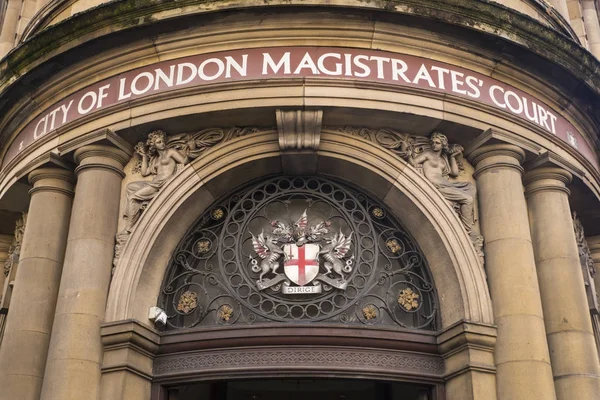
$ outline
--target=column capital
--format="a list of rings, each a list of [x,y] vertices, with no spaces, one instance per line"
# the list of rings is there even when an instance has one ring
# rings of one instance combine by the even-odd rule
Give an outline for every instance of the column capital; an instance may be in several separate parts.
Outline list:
[[[526,197],[540,191],[557,191],[564,192],[569,196],[570,192],[566,185],[572,181],[572,174],[563,168],[553,167],[540,167],[527,171],[524,176],[525,192]]]
[[[123,169],[124,165],[130,160],[131,156],[126,152],[116,147],[107,145],[92,144],[81,147],[76,150],[74,154],[74,158],[78,166],[75,171],[78,176],[83,170],[90,169],[107,169],[121,176],[121,178],[125,176]]]
[[[30,197],[35,193],[45,191],[53,191],[61,193],[71,197],[74,195],[74,187],[75,177],[72,171],[60,168],[46,167],[42,167],[30,172],[28,176],[28,180],[34,187],[29,191]]]
[[[516,169],[519,173],[523,173],[523,169],[521,165],[525,159],[525,151],[518,146],[511,144],[502,143],[496,144],[484,145],[473,150],[468,156],[469,161],[475,165],[475,171],[474,176],[476,179],[478,175],[487,170],[498,168],[507,168]]]

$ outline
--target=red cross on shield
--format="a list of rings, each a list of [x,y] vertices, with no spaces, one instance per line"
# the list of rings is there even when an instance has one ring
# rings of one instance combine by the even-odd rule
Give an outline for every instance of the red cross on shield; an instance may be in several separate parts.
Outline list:
[[[318,258],[319,246],[315,244],[306,244],[300,247],[295,244],[284,245],[284,250],[290,260],[284,263],[284,271],[287,277],[293,282],[300,286],[303,286],[309,283],[318,275],[319,269]]]

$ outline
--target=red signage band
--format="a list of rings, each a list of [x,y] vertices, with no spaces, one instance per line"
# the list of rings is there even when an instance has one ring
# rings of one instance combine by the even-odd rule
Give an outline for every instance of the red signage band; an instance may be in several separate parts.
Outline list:
[[[482,74],[462,68],[420,57],[380,51],[344,48],[310,47],[274,47],[220,52],[193,56],[161,62],[132,70],[104,80],[79,91],[51,106],[27,125],[10,145],[2,164],[3,168],[17,155],[37,140],[66,124],[110,106],[135,99],[166,91],[221,82],[298,77],[320,77],[380,82],[395,86],[420,88],[453,95],[477,101],[511,113],[524,120],[531,122],[568,143],[577,150],[597,168],[598,162],[595,153],[574,126],[558,113],[542,102],[518,89]]]

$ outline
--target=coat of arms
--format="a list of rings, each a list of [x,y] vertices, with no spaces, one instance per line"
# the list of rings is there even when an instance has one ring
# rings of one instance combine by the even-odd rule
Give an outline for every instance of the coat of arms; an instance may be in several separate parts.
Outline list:
[[[331,227],[330,221],[321,222],[310,226],[306,209],[296,223],[291,225],[278,221],[271,222],[271,232],[266,234],[263,230],[257,237],[251,232],[253,246],[258,258],[252,258],[252,270],[260,275],[256,283],[259,290],[271,288],[278,291],[280,286],[283,294],[307,294],[318,293],[336,288],[344,291],[348,285],[347,278],[353,268],[354,256],[347,257],[352,243],[352,232],[347,236],[340,231],[336,233],[330,233]],[[278,272],[282,265],[284,271]]]

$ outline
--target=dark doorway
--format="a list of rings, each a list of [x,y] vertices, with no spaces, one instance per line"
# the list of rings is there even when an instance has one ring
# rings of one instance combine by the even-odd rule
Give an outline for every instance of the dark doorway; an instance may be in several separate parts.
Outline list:
[[[433,400],[431,388],[425,385],[367,380],[329,379],[299,379],[278,379],[246,380],[183,385],[167,389],[168,395],[166,400]]]

